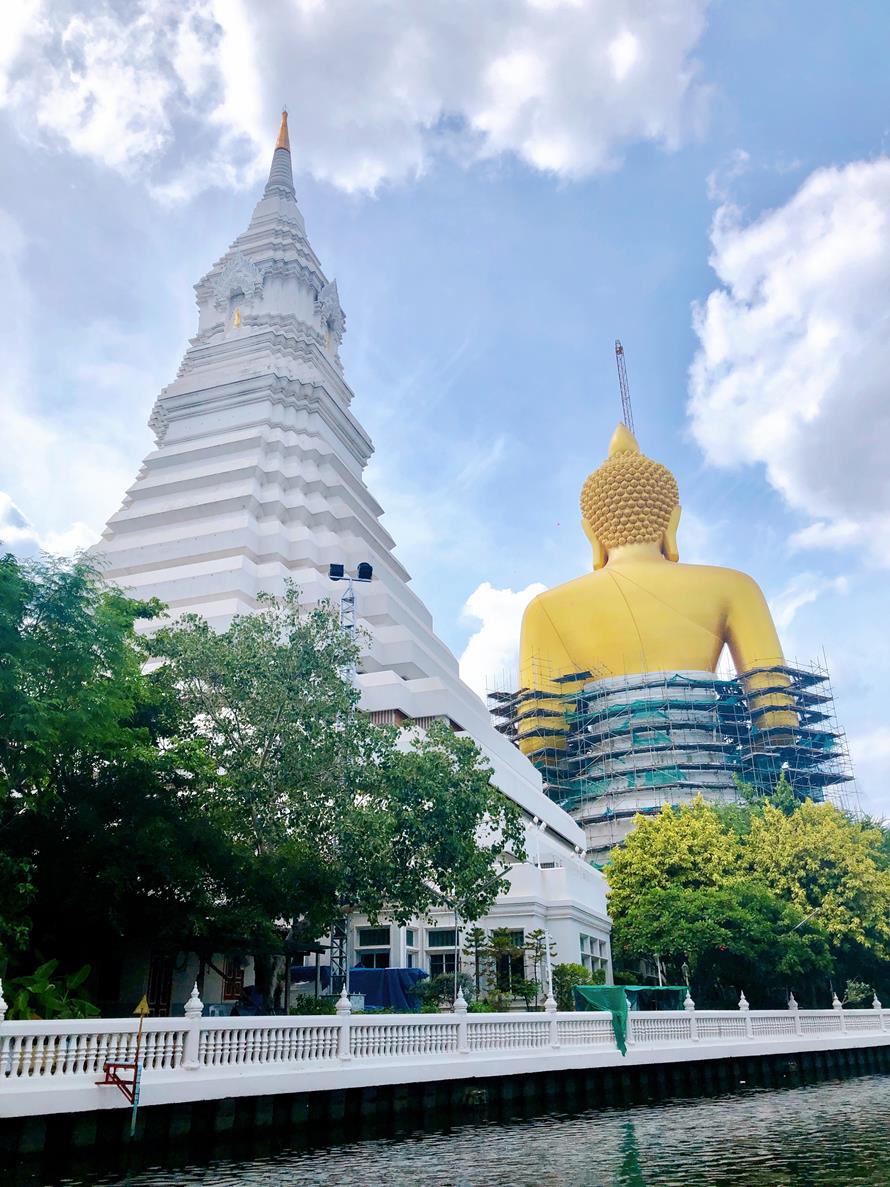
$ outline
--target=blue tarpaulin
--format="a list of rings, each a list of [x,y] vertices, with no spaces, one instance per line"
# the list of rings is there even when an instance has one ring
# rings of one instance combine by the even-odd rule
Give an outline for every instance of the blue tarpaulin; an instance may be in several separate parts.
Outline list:
[[[316,979],[316,969],[314,965],[293,965],[291,969],[291,983],[307,983],[314,984]],[[320,990],[326,991],[331,983],[330,967],[326,965],[320,965],[318,970]]]
[[[429,975],[419,968],[398,968],[372,969],[358,967],[349,970],[349,992],[359,994],[364,994],[366,1009],[393,1009],[400,1012],[419,1010],[419,1004],[414,993],[417,983]]]

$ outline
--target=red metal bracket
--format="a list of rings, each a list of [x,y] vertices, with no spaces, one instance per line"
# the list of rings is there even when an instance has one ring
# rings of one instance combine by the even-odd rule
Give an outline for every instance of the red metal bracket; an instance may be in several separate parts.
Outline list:
[[[119,1088],[130,1104],[135,1104],[138,1082],[138,1064],[134,1062],[108,1062],[103,1065],[103,1069],[106,1079],[95,1082],[100,1086],[114,1085]],[[125,1078],[118,1073],[123,1070],[131,1073],[132,1078]]]

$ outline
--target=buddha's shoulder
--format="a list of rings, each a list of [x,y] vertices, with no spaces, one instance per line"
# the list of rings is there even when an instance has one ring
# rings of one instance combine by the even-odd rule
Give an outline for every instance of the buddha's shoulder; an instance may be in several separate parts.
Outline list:
[[[754,579],[749,575],[740,570],[719,566],[679,563],[670,566],[669,571],[677,575],[682,580],[709,582],[716,585],[742,587],[756,586]]]
[[[720,591],[730,597],[759,592],[759,587],[753,578],[741,571],[724,567],[681,563],[665,565],[623,566],[610,572],[608,567],[585,574],[537,595],[527,609],[533,613],[540,611],[554,612],[564,605],[574,604],[580,599],[589,599],[613,589],[615,578],[624,575],[644,588],[651,583],[668,587],[703,587],[715,592]]]

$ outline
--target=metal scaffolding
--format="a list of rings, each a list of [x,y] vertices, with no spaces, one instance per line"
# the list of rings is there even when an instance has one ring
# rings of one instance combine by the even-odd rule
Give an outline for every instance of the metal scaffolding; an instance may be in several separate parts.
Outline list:
[[[663,804],[687,802],[699,793],[711,801],[736,800],[738,780],[769,796],[783,776],[798,799],[829,800],[854,813],[858,806],[845,736],[837,725],[827,669],[784,665],[757,668],[729,678],[706,672],[661,672],[618,677],[580,671],[540,681],[543,687],[489,693],[496,727],[517,744],[521,734],[529,757],[541,771],[546,792],[586,827],[591,849],[604,853],[627,834],[633,815],[658,812]]]

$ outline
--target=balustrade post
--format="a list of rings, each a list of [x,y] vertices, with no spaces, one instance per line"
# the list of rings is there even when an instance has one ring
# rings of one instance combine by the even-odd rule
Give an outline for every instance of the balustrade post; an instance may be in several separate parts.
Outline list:
[[[628,1047],[636,1045],[636,1037],[634,1032],[633,1013],[629,1012],[627,1016],[627,1029],[625,1038],[626,1044]]]
[[[186,1021],[186,1029],[183,1052],[183,1067],[192,1070],[199,1068],[201,1021],[204,1008],[198,993],[196,981],[184,1008],[184,1013]]]
[[[461,987],[459,987],[457,995],[453,1003],[453,1012],[457,1018],[457,1049],[459,1054],[465,1054],[469,1053],[467,1019],[467,1004]]]
[[[877,1011],[879,1016],[879,1026],[882,1031],[886,1030],[886,1020],[881,1001],[877,997],[876,991],[873,988],[873,997],[872,1006],[873,1010]]]
[[[560,1048],[557,1013],[557,1003],[551,991],[549,991],[544,1004],[545,1011],[549,1016],[549,1030],[550,1044],[551,1048]]]
[[[750,1005],[742,989],[740,996],[738,1009],[744,1015],[746,1034],[746,1038],[753,1039],[753,1026],[750,1014]]]
[[[790,992],[788,999],[788,1010],[794,1014],[795,1031],[797,1035],[801,1035],[802,1031],[799,1006],[792,992]]]
[[[3,1035],[0,1039],[0,1076],[12,1073],[12,1060],[11,1039]],[[5,1021],[7,1009],[7,1004],[3,996],[2,985],[2,980],[0,980],[0,1025]]]
[[[341,1061],[346,1061],[352,1059],[350,1035],[351,1003],[344,983],[336,1005],[336,1009],[339,1025],[338,1048],[338,1056]]]
[[[833,991],[832,1005],[832,1009],[839,1013],[841,1024],[841,1031],[846,1033],[846,1020],[843,1007],[843,1003],[839,1000],[835,991]]]
[[[699,1038],[696,1013],[695,1012],[695,1004],[687,987],[687,991],[685,996],[683,1005],[684,1011],[688,1014],[690,1026],[690,1041],[697,1042]]]

